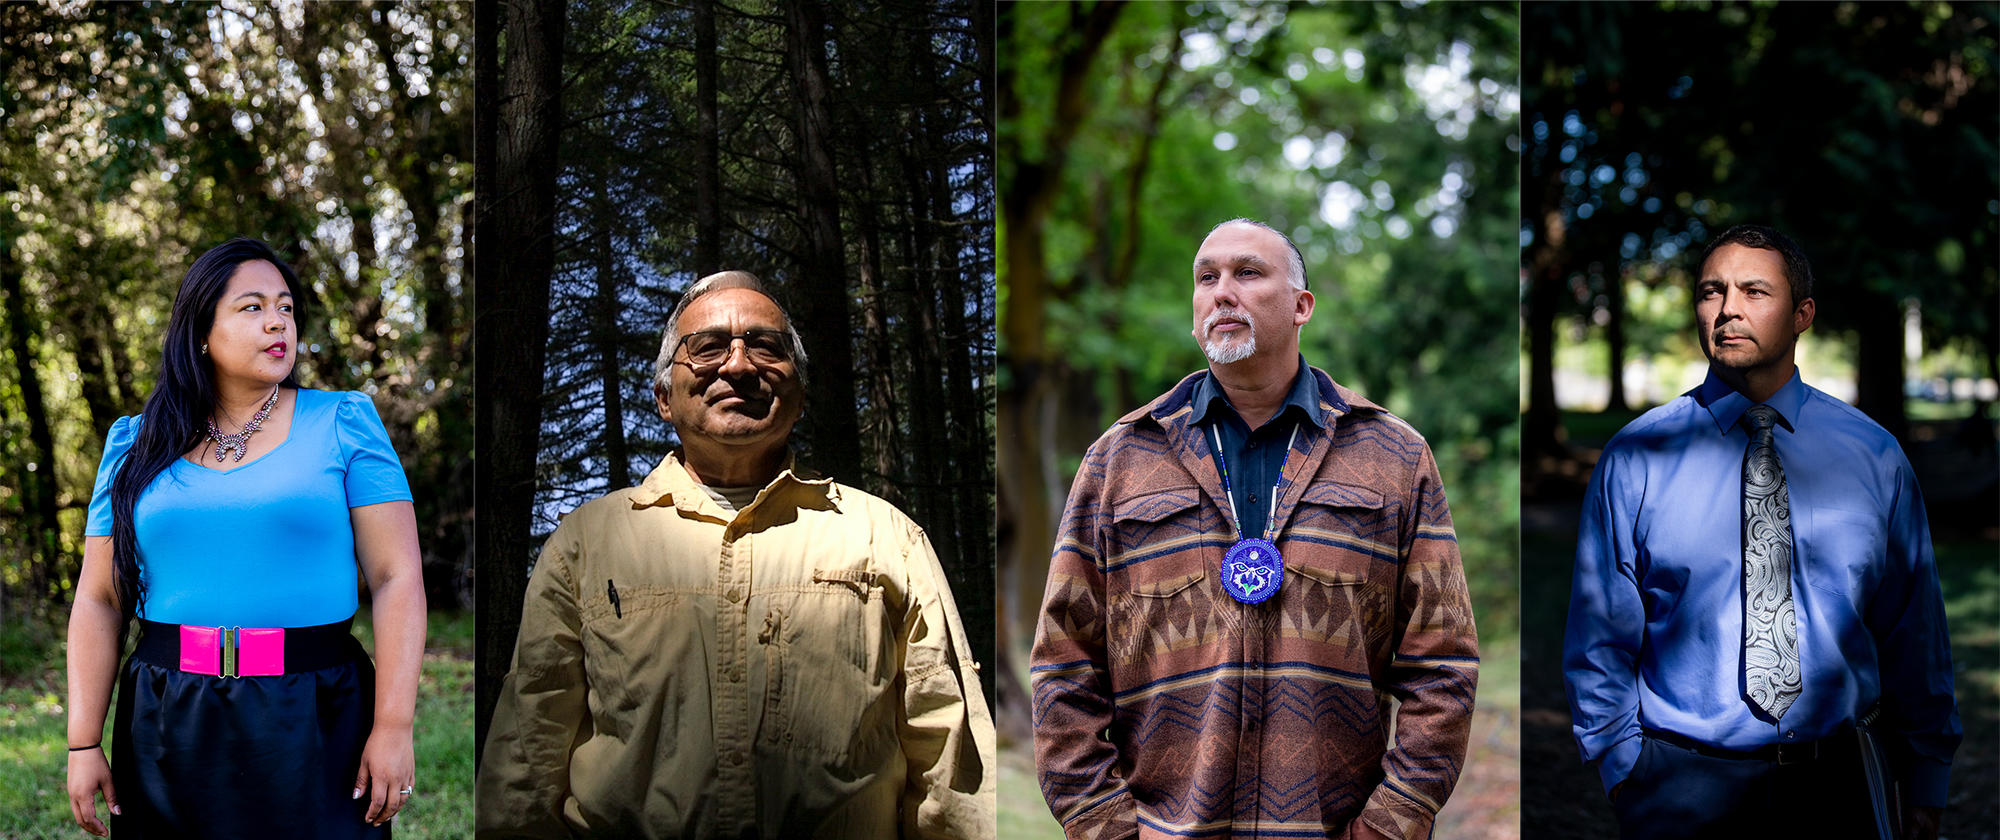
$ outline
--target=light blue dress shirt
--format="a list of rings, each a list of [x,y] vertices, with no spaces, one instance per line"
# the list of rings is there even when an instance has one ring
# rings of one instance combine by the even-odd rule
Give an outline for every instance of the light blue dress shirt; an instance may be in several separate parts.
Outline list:
[[[1639,757],[1641,727],[1664,730],[1727,750],[1749,750],[1776,743],[1803,743],[1842,732],[1879,700],[1884,714],[1874,725],[1893,747],[1907,746],[1906,795],[1915,806],[1942,807],[1951,757],[1963,734],[1954,699],[1947,630],[1924,507],[1911,469],[1895,438],[1857,410],[1793,378],[1766,403],[1782,415],[1773,442],[1786,474],[1795,549],[1792,580],[1804,692],[1776,725],[1759,717],[1742,693],[1741,468],[1749,434],[1736,423],[1752,403],[1711,373],[1700,387],[1636,419],[1610,440],[1593,474],[1583,506],[1565,640],[1564,665],[1574,733],[1584,760],[1597,763],[1606,791],[1626,778]]]
[[[405,474],[371,399],[366,394],[297,389],[288,438],[263,455],[225,472],[177,459],[140,494],[133,512],[141,573],[148,587],[141,617],[164,623],[268,628],[312,626],[346,620],[357,608],[357,558],[350,509],[384,502],[413,500]],[[87,536],[111,536],[114,516],[108,488],[137,437],[141,416],[117,419],[108,435],[85,530]]]

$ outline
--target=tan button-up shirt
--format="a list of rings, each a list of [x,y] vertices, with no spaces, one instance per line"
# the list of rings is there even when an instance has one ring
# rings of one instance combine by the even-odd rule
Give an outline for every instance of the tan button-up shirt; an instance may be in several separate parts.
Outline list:
[[[666,459],[640,486],[610,493],[571,512],[547,541],[530,581],[514,661],[492,721],[477,784],[479,837],[805,838],[989,837],[994,833],[994,732],[961,623],[938,561],[921,529],[889,503],[859,490],[784,470],[742,511],[726,512],[694,482],[676,456]]]

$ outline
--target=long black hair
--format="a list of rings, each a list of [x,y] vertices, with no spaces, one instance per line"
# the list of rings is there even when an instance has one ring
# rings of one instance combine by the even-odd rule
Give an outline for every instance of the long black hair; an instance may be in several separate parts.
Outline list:
[[[220,300],[240,264],[262,260],[277,268],[293,297],[294,318],[303,332],[305,293],[292,268],[263,241],[238,236],[203,253],[188,270],[176,296],[165,336],[159,378],[143,409],[137,435],[109,488],[113,517],[113,556],[117,595],[126,621],[141,612],[147,589],[140,574],[133,511],[139,497],[156,477],[201,440],[218,397],[212,360],[202,352]],[[294,376],[288,372],[281,385],[297,388]]]

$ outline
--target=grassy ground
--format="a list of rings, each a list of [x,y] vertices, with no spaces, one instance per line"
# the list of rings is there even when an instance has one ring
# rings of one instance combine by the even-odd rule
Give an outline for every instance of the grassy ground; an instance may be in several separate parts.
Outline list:
[[[62,630],[46,621],[10,619],[0,630],[0,839],[29,840],[86,837],[71,821],[65,792],[65,722]],[[461,838],[472,836],[472,787],[473,619],[469,613],[432,613],[422,671],[415,732],[417,795],[395,821],[399,838]],[[357,617],[357,637],[370,644],[367,611]]]
[[[1433,836],[1437,840],[1515,840],[1520,837],[1521,749],[1519,643],[1508,628],[1482,628],[1480,678],[1466,765],[1455,790],[1438,817]],[[1063,833],[1051,815],[1038,787],[1031,743],[1003,745],[1000,758],[998,833],[999,840],[1061,840]],[[1024,709],[1002,708],[1001,715],[1026,714]]]

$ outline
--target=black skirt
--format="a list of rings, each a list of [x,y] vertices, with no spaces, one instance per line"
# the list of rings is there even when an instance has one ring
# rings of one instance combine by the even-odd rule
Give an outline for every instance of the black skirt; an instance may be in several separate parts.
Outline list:
[[[372,724],[375,673],[363,649],[343,627],[330,641],[333,665],[276,676],[232,678],[185,673],[174,665],[178,639],[159,632],[146,633],[123,668],[114,726],[113,778],[122,814],[111,816],[113,838],[300,838],[304,840],[387,840],[390,826],[372,827],[364,821],[369,798],[351,798],[360,758]]]

